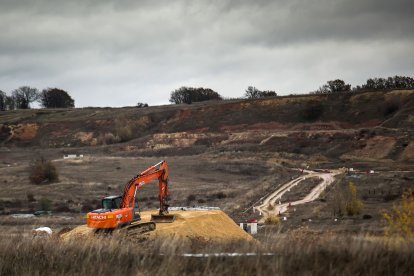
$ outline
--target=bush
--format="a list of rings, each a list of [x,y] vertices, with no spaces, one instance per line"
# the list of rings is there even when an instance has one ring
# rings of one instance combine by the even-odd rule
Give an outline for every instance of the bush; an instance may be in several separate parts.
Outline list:
[[[345,213],[350,216],[356,215],[361,213],[363,206],[362,202],[358,199],[356,186],[351,182],[349,182],[347,187],[338,187],[335,192],[333,199],[331,202],[333,209],[334,215],[342,217]]]
[[[116,129],[116,135],[119,141],[121,142],[125,142],[130,140],[134,137],[133,136],[132,130],[130,126],[126,125],[127,126],[118,126]]]
[[[278,216],[270,215],[266,218],[265,223],[265,224],[274,225],[279,224],[280,222],[280,218]]]
[[[394,235],[396,236],[400,236],[404,238],[414,238],[414,198],[412,190],[408,190],[403,194],[401,202],[397,205],[395,205],[390,213],[384,212],[383,216],[389,226],[385,230],[385,235],[390,236]]]
[[[192,194],[191,194],[187,197],[187,201],[190,202],[196,200],[196,196]]]
[[[58,181],[58,173],[57,169],[53,164],[51,161],[48,161],[43,158],[42,158],[31,165],[30,170],[29,179],[31,183],[36,184],[40,184],[56,182]]]
[[[29,193],[28,192],[27,197],[28,202],[34,202],[37,200],[33,197],[35,196],[31,193]]]
[[[363,206],[362,202],[357,198],[357,193],[356,186],[351,182],[349,182],[348,189],[349,194],[348,195],[348,199],[346,203],[346,210],[348,215],[351,216],[361,213]]]
[[[365,214],[361,217],[364,219],[372,219],[372,215],[366,214]]]
[[[226,194],[222,192],[219,192],[215,194],[215,197],[218,199],[222,199],[227,198],[227,195]]]
[[[41,200],[39,202],[39,207],[41,211],[51,211],[51,200],[50,200],[46,198],[41,198]]]

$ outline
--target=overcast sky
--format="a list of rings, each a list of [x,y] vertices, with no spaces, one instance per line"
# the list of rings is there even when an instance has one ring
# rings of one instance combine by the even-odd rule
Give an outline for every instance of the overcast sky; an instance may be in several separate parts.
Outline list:
[[[241,97],[250,84],[262,90],[275,90],[278,94],[305,93],[316,89],[328,80],[340,78],[354,85],[364,83],[367,78],[399,75],[414,76],[414,0],[336,0],[212,1],[180,0],[176,1],[100,0],[0,0],[0,90],[7,92],[25,84],[40,89],[48,87],[57,87],[68,91],[75,100],[76,106],[125,106],[143,102],[153,105],[168,103],[170,92],[182,86],[209,87],[226,97]]]

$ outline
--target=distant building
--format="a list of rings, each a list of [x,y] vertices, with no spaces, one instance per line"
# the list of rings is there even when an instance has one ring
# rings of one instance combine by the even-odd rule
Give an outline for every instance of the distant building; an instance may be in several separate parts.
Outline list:
[[[69,159],[82,158],[84,157],[83,154],[78,154],[80,155],[74,154],[65,154],[63,158],[64,159]]]
[[[257,234],[257,222],[248,223],[250,222],[246,223],[240,223],[240,228],[247,232],[248,233],[253,235]]]

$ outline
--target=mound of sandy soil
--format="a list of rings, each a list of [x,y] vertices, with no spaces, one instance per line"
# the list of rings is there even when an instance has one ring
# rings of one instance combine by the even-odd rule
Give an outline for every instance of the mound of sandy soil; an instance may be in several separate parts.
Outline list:
[[[155,231],[144,234],[147,239],[155,239],[168,237],[189,238],[204,240],[206,241],[211,240],[231,241],[232,240],[252,240],[253,238],[243,230],[229,217],[222,210],[210,210],[206,211],[173,211],[169,214],[173,214],[177,217],[173,223],[157,223]],[[66,233],[62,234],[61,238],[64,240],[83,237],[93,237],[93,230],[85,225],[81,225]],[[152,211],[145,211],[141,213],[142,221],[145,222],[150,221],[151,214],[155,214],[158,212],[154,210]]]

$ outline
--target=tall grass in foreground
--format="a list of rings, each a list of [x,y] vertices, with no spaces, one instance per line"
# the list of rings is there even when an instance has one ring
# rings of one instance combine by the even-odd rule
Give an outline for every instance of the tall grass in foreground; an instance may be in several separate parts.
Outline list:
[[[294,275],[301,274],[346,275],[412,275],[414,271],[414,243],[390,239],[362,237],[340,236],[325,234],[319,236],[303,234],[276,235],[270,234],[266,242],[259,243],[255,242],[210,243],[194,240],[165,239],[151,242],[147,241],[139,243],[123,242],[108,238],[88,240],[61,241],[57,239],[36,239],[17,237],[0,239],[0,275],[71,275],[75,274],[88,275],[253,275]],[[265,255],[233,257],[209,257],[205,258],[183,257],[182,253],[198,253],[237,252],[275,253],[271,256]]]

